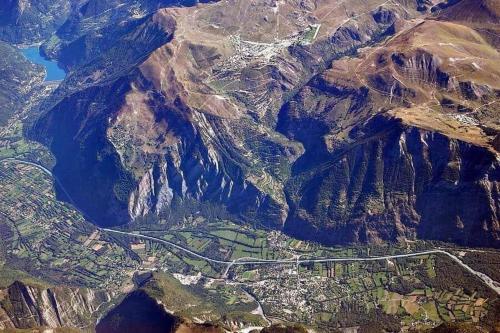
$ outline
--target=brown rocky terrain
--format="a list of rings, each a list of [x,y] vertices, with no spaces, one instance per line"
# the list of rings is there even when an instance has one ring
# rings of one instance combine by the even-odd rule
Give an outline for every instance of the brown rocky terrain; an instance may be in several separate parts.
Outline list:
[[[58,161],[54,171],[78,206],[99,225],[117,225],[148,218],[165,223],[176,223],[169,215],[199,211],[201,204],[217,207],[218,214],[228,214],[234,218],[287,231],[300,238],[310,238],[327,243],[373,242],[409,238],[438,239],[466,244],[498,246],[500,240],[498,218],[498,99],[499,89],[497,4],[483,0],[478,7],[465,0],[449,6],[433,7],[438,1],[398,0],[351,1],[347,7],[339,0],[240,1],[229,0],[187,7],[162,9],[137,21],[124,31],[114,30],[119,41],[110,45],[92,37],[86,40],[99,53],[89,52],[72,71],[33,130],[39,140],[50,146]],[[464,17],[462,8],[471,8]]]
[[[30,329],[40,327],[60,328],[67,330],[72,329],[84,332],[92,332],[98,311],[109,306],[111,295],[104,291],[96,291],[80,288],[33,286],[17,281],[0,292],[0,330],[17,329]]]
[[[17,332],[26,329],[43,332],[50,330],[57,332],[101,332],[109,333],[116,332],[137,332],[167,332],[188,333],[209,332],[218,333],[224,331],[220,326],[209,324],[197,324],[170,314],[154,299],[141,290],[134,291],[127,295],[116,307],[112,308],[116,295],[112,295],[106,291],[83,288],[53,287],[32,283],[27,283],[16,281],[7,288],[0,291],[0,331]],[[101,313],[110,310],[104,317],[100,318]]]
[[[382,47],[367,49],[357,59],[343,59],[308,84],[282,110],[279,130],[303,142],[308,152],[325,158],[319,165],[304,155],[302,181],[290,193],[298,204],[294,212],[296,216],[287,227],[298,236],[308,227],[311,238],[324,237],[326,241],[341,242],[350,234],[353,241],[373,241],[403,237],[431,238],[470,244],[498,244],[498,94],[499,90],[498,45],[486,39],[466,22],[449,22],[456,8],[450,7],[441,16],[430,18],[388,40]],[[331,233],[323,234],[325,224],[331,228]]]

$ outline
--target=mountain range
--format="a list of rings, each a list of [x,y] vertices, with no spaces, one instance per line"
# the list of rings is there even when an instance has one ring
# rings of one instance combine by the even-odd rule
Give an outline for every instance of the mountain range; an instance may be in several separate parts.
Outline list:
[[[73,202],[100,226],[115,226],[142,220],[173,224],[186,213],[206,209],[241,221],[284,231],[300,238],[317,240],[327,244],[392,241],[417,238],[450,241],[466,245],[499,246],[498,83],[498,4],[494,1],[463,1],[454,5],[420,1],[397,0],[391,1],[353,1],[348,8],[334,1],[236,1],[229,7],[221,2],[162,9],[149,13],[150,3],[139,5],[149,9],[111,25],[106,25],[79,36],[70,33],[90,20],[99,22],[107,10],[90,2],[72,16],[43,48],[47,54],[56,56],[69,74],[50,101],[32,131],[32,136],[49,147],[58,160],[54,172]]]
[[[500,181],[500,1],[491,0],[0,0],[0,330],[11,332],[179,332],[264,332],[499,332]],[[65,71],[64,80],[51,81],[29,53],[39,55]]]

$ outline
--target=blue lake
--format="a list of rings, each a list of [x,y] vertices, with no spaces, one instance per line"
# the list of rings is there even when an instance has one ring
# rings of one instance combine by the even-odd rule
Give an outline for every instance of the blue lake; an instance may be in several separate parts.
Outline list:
[[[53,81],[62,80],[65,78],[66,74],[64,70],[58,66],[57,62],[50,61],[41,56],[40,52],[38,47],[31,47],[29,48],[21,49],[21,51],[25,57],[33,63],[41,65],[45,67],[47,75],[46,76],[45,81]]]

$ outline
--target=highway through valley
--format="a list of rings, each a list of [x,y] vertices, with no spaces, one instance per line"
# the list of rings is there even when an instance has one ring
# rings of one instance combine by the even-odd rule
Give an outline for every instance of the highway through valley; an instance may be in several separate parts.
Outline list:
[[[417,257],[422,255],[441,254],[447,256],[456,262],[467,271],[476,276],[500,296],[500,283],[495,281],[485,274],[475,270],[463,262],[456,256],[442,249],[435,249],[424,251],[404,254],[370,257],[353,257],[331,258],[313,258],[303,259],[297,258],[275,259],[274,260],[253,258],[241,258],[231,261],[222,260],[211,258],[195,252],[182,246],[166,240],[156,237],[141,234],[140,231],[134,231],[128,232],[105,228],[101,228],[102,231],[117,234],[135,237],[148,240],[159,242],[182,251],[191,255],[209,262],[226,265],[229,265],[224,275],[225,277],[230,267],[234,265],[261,265],[284,264],[297,264],[318,263],[333,262],[380,261],[391,260],[401,258]]]
[[[331,258],[312,258],[300,259],[303,255],[299,257],[273,260],[254,258],[241,258],[231,261],[221,260],[207,257],[175,243],[156,237],[141,234],[140,231],[133,231],[129,232],[116,230],[107,228],[98,228],[102,231],[115,234],[130,236],[162,243],[171,247],[182,251],[188,254],[206,261],[223,265],[227,265],[224,275],[225,278],[230,268],[235,265],[257,265],[288,264],[296,264],[338,262],[382,261],[403,258],[416,257],[424,255],[437,254],[441,254],[447,256],[456,262],[463,268],[480,279],[500,296],[500,283],[492,279],[487,275],[481,272],[475,270],[463,262],[456,256],[449,252],[439,248],[430,250],[405,254],[370,257],[353,257]],[[38,168],[51,177],[58,183],[71,202],[71,198],[64,188],[53,175],[52,172],[43,166],[35,163],[14,158],[6,158],[0,160],[0,162],[11,162],[29,165]]]

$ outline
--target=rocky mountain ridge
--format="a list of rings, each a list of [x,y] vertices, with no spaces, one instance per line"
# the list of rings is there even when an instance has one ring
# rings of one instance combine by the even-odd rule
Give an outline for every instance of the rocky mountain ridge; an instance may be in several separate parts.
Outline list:
[[[118,42],[103,52],[87,54],[74,68],[57,93],[52,105],[33,130],[38,139],[49,146],[58,159],[54,172],[76,202],[96,224],[111,226],[149,218],[170,224],[172,212],[197,212],[201,203],[216,207],[220,214],[293,233],[296,237],[317,239],[326,243],[372,242],[418,237],[451,241],[463,244],[498,246],[498,86],[498,41],[485,36],[482,14],[464,19],[453,12],[468,4],[466,0],[431,14],[431,2],[397,0],[390,2],[352,2],[348,11],[334,1],[264,1],[200,4],[194,7],[161,9],[124,34],[117,31]],[[88,38],[89,49],[103,50],[99,39]],[[466,203],[475,200],[477,209],[468,209]],[[139,47],[125,50],[129,42]],[[499,29],[495,23],[488,31]],[[482,59],[480,64],[469,59]]]
[[[376,241],[401,237],[435,239],[473,245],[498,244],[498,68],[493,63],[498,56],[497,44],[489,44],[473,30],[464,25],[428,20],[388,41],[383,48],[367,51],[358,59],[338,61],[320,76],[313,80],[282,108],[278,130],[304,143],[306,151],[301,164],[297,163],[299,185],[290,186],[290,194],[296,203],[294,223],[287,226],[295,235],[304,234],[304,228],[310,231],[309,239],[324,238],[328,242],[342,242],[347,234],[353,237],[350,241]],[[481,59],[481,66],[464,62],[462,47],[472,58]],[[452,7],[438,19],[451,16]],[[488,55],[478,54],[484,44]],[[324,234],[326,224],[333,232]]]
[[[78,329],[82,332],[92,332],[96,316],[108,307],[112,296],[107,291],[96,291],[89,289],[80,288],[58,287],[45,288],[40,286],[33,286],[17,281],[0,292],[0,329],[27,329],[39,327]]]

